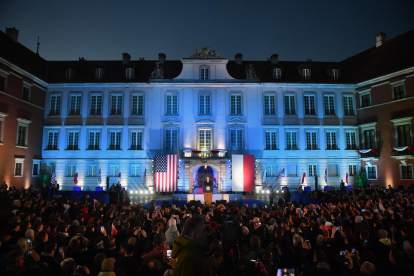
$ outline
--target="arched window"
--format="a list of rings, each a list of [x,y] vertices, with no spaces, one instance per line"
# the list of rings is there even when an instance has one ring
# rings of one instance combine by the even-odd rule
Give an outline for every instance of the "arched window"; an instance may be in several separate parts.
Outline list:
[[[134,77],[134,69],[132,68],[127,68],[126,71],[126,79],[133,79]]]
[[[333,80],[338,80],[339,78],[339,70],[335,69],[332,69],[331,72],[331,76]]]
[[[74,70],[75,69],[70,68],[66,69],[66,79],[68,80],[72,80],[74,76]]]
[[[272,74],[273,79],[281,79],[281,69],[279,68],[274,68]]]
[[[95,79],[103,79],[103,68],[97,68],[95,71]]]
[[[209,78],[209,66],[200,66],[200,79],[203,80],[208,80]]]
[[[306,80],[310,79],[310,69],[302,69],[302,79],[306,79]]]

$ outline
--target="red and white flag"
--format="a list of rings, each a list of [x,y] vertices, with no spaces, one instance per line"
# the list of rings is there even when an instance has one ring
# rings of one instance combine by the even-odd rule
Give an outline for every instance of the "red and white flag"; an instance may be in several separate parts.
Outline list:
[[[73,179],[75,185],[76,184],[78,183],[78,172],[77,170],[74,176],[74,181]]]
[[[177,155],[156,155],[155,160],[154,178],[155,182],[155,192],[172,192],[177,191],[177,175],[178,165],[177,163],[178,159]]]
[[[216,184],[217,184],[217,181],[215,175],[213,178],[213,183]]]
[[[95,204],[99,204],[99,201],[95,199],[93,199],[93,203]]]
[[[348,184],[348,176],[349,176],[347,172],[346,174],[346,184]]]
[[[111,231],[111,235],[113,236],[117,235],[118,231],[117,230],[113,224],[112,222]]]
[[[306,176],[306,172],[304,172],[302,178],[301,184],[305,184],[304,183]]]
[[[255,182],[254,175],[255,177],[254,165],[254,155],[232,155],[232,191],[254,191],[255,186]]]

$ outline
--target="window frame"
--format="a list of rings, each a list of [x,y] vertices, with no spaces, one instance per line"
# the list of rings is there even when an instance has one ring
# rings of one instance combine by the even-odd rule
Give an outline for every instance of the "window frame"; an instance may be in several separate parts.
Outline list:
[[[168,128],[164,129],[164,149],[168,151],[178,150],[179,138],[179,129],[177,128]],[[170,131],[171,135],[170,141],[167,141],[167,133],[169,133]],[[173,133],[176,132],[176,141],[174,144],[174,140]]]
[[[65,72],[65,79],[68,80],[73,80],[74,76],[74,69],[72,68],[67,68]]]
[[[231,93],[230,94],[230,116],[243,116],[243,110],[244,112],[243,103],[243,93],[239,92],[233,92]],[[233,96],[234,98],[234,110],[233,107]]]
[[[213,150],[214,146],[214,141],[213,136],[214,138],[213,132],[213,128],[205,127],[199,127],[201,128],[197,128],[197,149],[203,151],[209,151]],[[204,132],[204,138],[206,147],[203,149],[201,146],[201,132]],[[207,140],[207,132],[210,132],[210,148],[207,148],[208,143]]]
[[[76,129],[67,129],[66,132],[66,146],[65,150],[80,150],[80,143],[81,139],[80,134],[80,130]],[[73,134],[73,137],[70,136]],[[70,144],[73,143],[73,145]],[[76,143],[77,141],[77,145]]]
[[[371,166],[367,166],[366,169],[367,179],[370,180],[377,180],[378,178],[378,170],[377,165],[373,165]],[[369,167],[370,168],[375,168],[375,178],[370,177]]]
[[[400,180],[413,180],[414,178],[413,164],[406,164],[408,165],[399,164]],[[405,178],[404,179],[403,168],[412,168],[409,170],[411,170],[411,178]],[[410,172],[406,172],[409,174]]]
[[[308,166],[308,175],[306,176],[311,177],[313,177],[317,175],[319,176],[318,173],[318,164],[313,163],[309,163]]]
[[[266,92],[264,93],[263,94],[263,115],[266,116],[276,116],[277,114],[277,109],[276,111],[277,105],[276,93],[274,92]],[[272,99],[273,101],[273,107],[272,104]],[[268,99],[268,100],[265,99],[269,98]],[[268,103],[265,102],[268,101]]]
[[[308,93],[304,93],[303,103],[304,105],[304,116],[317,116],[317,100],[316,93],[312,93],[306,92]],[[312,107],[312,102],[310,99],[310,98],[313,98],[313,109],[311,107]],[[307,99],[308,96],[309,98],[309,99],[308,101]],[[312,109],[313,111],[313,113],[312,114]],[[307,104],[307,100],[308,102]],[[308,108],[309,106],[310,108]]]
[[[345,146],[346,146],[345,150],[357,150],[358,148],[358,139],[357,132],[353,130],[345,130]],[[352,133],[355,137],[354,138],[355,143],[352,143]],[[349,139],[350,143],[348,145],[348,133],[349,135]]]
[[[3,145],[4,143],[4,138],[5,126],[5,122],[6,124],[5,120],[8,115],[8,114],[0,112],[0,145]]]
[[[28,135],[29,137],[29,124],[32,122],[29,120],[24,119],[20,118],[17,118],[17,126],[16,143],[15,147],[27,149],[29,146],[28,141],[29,143]],[[19,129],[20,127],[24,127],[25,128],[24,145],[21,145],[20,143],[20,139],[21,141],[19,134],[20,133]]]
[[[14,158],[15,162],[13,176],[16,177],[23,177],[24,175],[24,164],[25,158]],[[17,164],[21,164],[20,173],[21,174],[16,174],[17,170]]]
[[[297,103],[296,98],[296,94],[294,93],[284,93],[283,98],[284,96],[284,115],[287,116],[297,116],[297,109],[296,107]],[[288,110],[286,108],[287,106],[286,99],[289,98],[288,103],[289,109],[289,113]],[[290,99],[293,99],[293,104],[292,104],[292,100]],[[293,105],[293,113],[292,111],[292,107]]]
[[[296,129],[285,129],[285,146],[286,144],[285,150],[299,150],[299,139],[298,130]],[[289,145],[288,140],[288,133],[295,133],[295,136],[296,144],[293,144]],[[291,139],[292,141],[294,140],[292,139]]]
[[[90,129],[86,132],[88,133],[87,139],[87,146],[86,150],[101,150],[101,130],[96,130]],[[94,133],[94,135],[93,139],[94,143],[92,145],[91,142],[91,134]],[[98,133],[99,137],[97,139],[97,135]],[[98,144],[96,144],[96,141],[98,141]],[[99,147],[96,147],[97,146]]]
[[[59,130],[57,129],[46,129],[45,141],[45,145],[44,150],[59,150]],[[53,132],[52,142],[54,142],[56,141],[56,148],[54,148],[54,144],[49,144],[50,139],[49,138],[50,134],[52,134]],[[57,136],[55,140],[55,138],[55,134],[57,134]]]
[[[237,128],[233,127],[229,129],[229,148],[236,151],[239,150],[244,150],[244,129],[242,128]],[[233,139],[232,132],[236,133],[235,134],[235,144],[233,143]],[[241,134],[241,137],[239,137],[239,134]],[[239,141],[240,140],[242,141]]]
[[[325,142],[326,150],[340,150],[339,145],[338,143],[340,139],[339,138],[339,131],[337,130],[325,129]],[[335,136],[334,138],[335,140],[335,144],[332,143],[333,140],[333,138],[332,134],[336,135]],[[328,141],[328,133],[331,133],[331,134],[329,138],[330,141]],[[330,142],[331,144],[330,148],[329,146],[330,144],[327,142]]]
[[[122,116],[123,114],[124,97],[123,93],[119,92],[111,92],[109,96],[110,96],[110,110],[109,115],[112,116]],[[114,101],[115,103],[115,108],[113,108],[114,104]],[[120,98],[121,100],[118,99]],[[114,100],[115,97],[115,101]]]
[[[49,99],[49,111],[48,116],[60,116],[61,112],[62,102],[62,94],[60,93],[51,93]],[[54,104],[55,106],[53,108],[53,98],[55,98],[55,102]]]
[[[358,171],[358,165],[356,164],[348,164],[348,177],[353,176],[351,177],[355,176],[355,175]],[[350,168],[353,167],[355,168],[355,170]]]
[[[331,69],[331,78],[334,80],[338,80],[339,78],[339,70],[337,69]]]
[[[74,177],[77,171],[77,164],[75,163],[70,163],[66,165],[66,177]]]
[[[134,92],[132,93],[131,94],[131,110],[130,114],[134,116],[144,116],[145,114],[145,94],[142,92]],[[134,108],[134,98],[136,98],[136,108]],[[139,112],[140,110],[141,112],[141,113]]]
[[[133,163],[134,164],[130,164],[130,175],[128,176],[133,177],[141,177],[142,173],[141,172],[141,164]],[[137,172],[137,174],[134,174],[134,170],[133,167],[137,167],[137,169],[135,169],[135,172]]]
[[[275,164],[266,164],[266,176],[269,177],[276,177],[277,175],[277,165]],[[269,168],[270,166],[270,170]]]
[[[144,150],[143,144],[144,140],[144,133],[143,129],[129,129],[129,150]],[[134,140],[133,137],[133,133],[139,133],[141,137],[138,139],[139,134],[136,137],[137,144],[136,145],[133,145]],[[135,149],[134,147],[135,146]]]
[[[331,94],[325,93],[323,96],[323,102],[324,116],[335,116],[337,115],[336,108],[336,102],[335,104],[336,99],[335,94]],[[328,110],[327,108],[328,106]]]
[[[200,80],[209,80],[210,78],[210,66],[206,65],[201,65],[199,68],[199,73],[200,71],[199,76]]]
[[[392,96],[392,100],[395,101],[402,100],[406,98],[407,97],[405,85],[405,80],[401,80],[399,81],[398,81],[391,83]],[[398,91],[400,92],[398,98],[396,96],[396,89],[400,87],[402,87],[402,91]],[[401,94],[403,95],[400,95]]]
[[[303,80],[310,80],[311,74],[311,69],[307,68],[305,68],[301,69],[302,76],[301,74],[301,76]]]
[[[282,77],[282,70],[279,68],[273,68],[272,73],[272,78],[278,80],[280,80]]]
[[[89,115],[92,116],[102,116],[103,114],[103,93],[99,92],[91,92],[89,96]],[[100,98],[100,104],[97,103],[99,103],[98,99]],[[95,105],[93,106],[94,101],[95,101]],[[94,100],[94,97],[96,97],[96,100]],[[99,108],[98,110],[98,106],[100,106]],[[91,112],[94,111],[96,112]],[[97,112],[98,111],[100,112]]]
[[[103,78],[104,73],[104,69],[100,67],[98,68],[96,68],[95,71],[95,79],[98,80],[102,80]]]
[[[179,116],[179,110],[180,106],[179,101],[180,97],[179,96],[179,92],[167,92],[165,95],[165,115],[168,116]],[[174,112],[174,98],[176,98],[176,112]],[[169,97],[171,97],[170,99],[169,101]],[[170,108],[170,112],[169,111]],[[170,107],[169,106],[170,104]]]
[[[40,172],[41,160],[37,159],[33,159],[32,170],[32,177],[39,177]],[[35,165],[37,165],[37,170],[35,175],[35,173]]]
[[[305,129],[306,148],[306,150],[320,150],[319,145],[319,131],[317,130],[310,129]],[[308,134],[314,134],[315,137],[311,137],[314,135],[310,135],[309,138],[311,139],[309,139],[311,143],[309,145],[308,140]],[[315,143],[312,142],[314,141]]]
[[[353,95],[345,94],[342,95],[343,104],[343,108],[344,116],[354,116],[356,115],[355,108],[355,103]],[[350,103],[351,100],[351,105]]]
[[[99,167],[98,169],[98,164],[87,164],[87,177],[97,177],[98,175]],[[95,168],[94,172],[93,170],[91,175],[91,172],[91,167],[95,167]]]
[[[278,130],[276,129],[265,129],[264,132],[265,132],[264,139],[264,150],[271,150],[269,151],[277,150],[279,149],[278,144]],[[269,148],[268,145],[268,139],[267,134],[270,133],[270,134],[274,133],[274,144],[272,140],[272,135],[270,135],[270,139]]]
[[[107,150],[113,151],[118,150],[122,150],[122,129],[109,129],[108,132],[108,146]],[[115,142],[119,141],[119,145],[116,143],[112,145],[111,143],[112,141],[112,133],[114,133],[115,134],[114,141]],[[119,139],[116,137],[119,135]]]
[[[5,92],[7,92],[8,81],[8,77],[9,73],[4,71],[0,69],[0,77],[4,79],[4,85],[3,89],[0,85],[0,91]],[[1,81],[0,83],[1,85]]]
[[[69,94],[69,105],[68,116],[82,116],[82,93],[76,92],[78,93],[74,93],[72,92],[70,93]],[[72,97],[76,97],[76,101],[75,99],[74,104],[75,109],[72,109]],[[79,97],[79,101],[78,99]]]
[[[133,80],[135,76],[135,72],[134,68],[130,67],[128,68],[126,68],[125,71],[125,79],[128,80]]]
[[[108,164],[108,176],[111,177],[119,177],[120,169],[120,164],[118,163],[112,163]]]
[[[22,92],[22,100],[25,101],[30,102],[31,98],[31,90],[32,84],[31,84],[27,82],[23,81]],[[26,88],[27,90],[27,94],[28,92],[27,99],[24,99],[24,92]]]
[[[200,91],[198,95],[198,112],[199,116],[211,116],[212,114],[212,94],[209,92],[204,92]],[[204,98],[204,102],[203,106],[204,112],[202,112],[202,106],[201,99]],[[207,97],[208,97],[209,104],[206,103],[207,101]],[[208,110],[210,112],[207,112],[207,108]]]
[[[395,144],[397,146],[409,146],[413,145],[413,133],[412,122],[413,116],[409,116],[411,117],[405,117],[391,120],[394,126],[394,130]],[[406,126],[407,124],[409,127],[409,137],[410,141],[409,141],[408,145],[400,145],[400,139],[398,129],[398,127],[402,126]]]
[[[359,91],[360,103],[360,108],[364,108],[372,106],[371,90],[365,90],[360,92]],[[364,97],[367,97],[368,100],[364,100]],[[367,105],[363,103],[368,103]]]

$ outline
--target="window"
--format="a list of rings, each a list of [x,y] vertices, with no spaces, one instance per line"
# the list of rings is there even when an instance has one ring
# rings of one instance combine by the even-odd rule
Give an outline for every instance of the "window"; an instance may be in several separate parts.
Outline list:
[[[409,164],[405,166],[404,165],[400,165],[401,175],[401,179],[413,179],[413,165],[411,164]]]
[[[332,95],[324,95],[324,105],[325,115],[335,115],[334,102],[334,96]]]
[[[96,177],[97,175],[97,165],[88,165],[88,177]]]
[[[230,148],[233,150],[242,150],[243,148],[243,130],[241,129],[234,129],[230,130]]]
[[[394,100],[397,100],[405,98],[405,92],[404,85],[397,85],[399,86],[394,86],[393,88],[394,96]]]
[[[55,166],[56,168],[55,164],[47,164],[46,167],[46,173],[50,174],[50,175],[54,174],[52,173],[55,172]]]
[[[327,131],[326,134],[326,149],[329,150],[338,150],[337,141],[337,133],[333,131]]]
[[[178,142],[178,130],[176,129],[167,129],[165,132],[165,149],[168,150],[177,150]]]
[[[15,158],[15,165],[14,176],[23,176],[23,171],[24,159],[20,158]]]
[[[29,125],[31,122],[31,121],[19,118],[17,118],[18,122],[17,128],[16,145],[16,146],[23,147],[28,147],[28,137]]]
[[[51,95],[50,98],[50,106],[49,115],[60,115],[61,97],[60,95]]]
[[[315,96],[313,95],[305,95],[304,99],[305,111],[305,115],[316,115],[315,104]]]
[[[32,175],[33,176],[39,176],[40,170],[40,160],[33,160]]]
[[[70,165],[67,165],[67,175],[68,177],[72,177],[75,176],[77,169],[76,165],[72,164],[68,164]]]
[[[1,75],[0,76],[0,91],[6,92],[6,77]]]
[[[111,111],[110,115],[122,115],[122,95],[112,95],[111,98]]]
[[[5,122],[5,117],[9,115],[1,112],[0,112],[0,145],[3,145],[4,136]]]
[[[30,88],[27,86],[23,86],[22,93],[22,99],[25,101],[29,101],[30,99]]]
[[[139,177],[140,175],[140,166],[141,168],[140,164],[132,164],[131,167],[131,171],[130,176],[133,177]]]
[[[130,150],[142,150],[142,132],[140,131],[132,131],[131,134],[131,143]]]
[[[265,132],[266,146],[265,150],[277,150],[277,137],[276,139],[277,132],[275,131],[267,131]]]
[[[68,69],[66,69],[66,73],[65,77],[66,75],[66,80],[72,80],[74,76],[74,69],[70,68]]]
[[[345,133],[346,137],[346,150],[355,150],[357,149],[356,140],[356,133],[354,132],[347,132]]]
[[[309,165],[308,168],[309,168],[308,175],[309,176],[316,176],[317,174],[317,165]]]
[[[281,79],[281,69],[279,68],[274,68],[272,72],[272,75],[273,79]]]
[[[356,174],[357,170],[357,165],[349,165],[349,176],[354,176]]]
[[[286,95],[284,96],[285,102],[285,115],[296,115],[295,106],[295,96],[293,95]]]
[[[132,98],[132,115],[143,115],[144,99],[144,95],[133,95]]]
[[[209,78],[209,66],[201,66],[200,69],[200,80],[208,80]]]
[[[398,146],[411,146],[411,142],[410,125],[408,124],[406,125],[401,125],[397,126],[397,132]]]
[[[71,131],[69,132],[68,133],[68,143],[67,150],[79,150],[79,132],[77,131]]]
[[[98,68],[96,69],[95,70],[95,79],[101,80],[102,78],[103,80],[103,68]]]
[[[344,111],[344,115],[349,116],[355,115],[354,109],[353,98],[352,96],[345,96],[343,97]]]
[[[307,146],[306,150],[316,150],[318,149],[317,140],[317,133],[314,131],[307,131],[306,134],[306,140]]]
[[[212,130],[210,129],[199,129],[199,144],[198,149],[203,151],[212,150]]]
[[[334,80],[338,80],[339,78],[339,70],[335,69],[331,69],[331,78]]]
[[[266,176],[270,177],[274,177],[277,176],[276,165],[267,165],[267,167]]]
[[[364,143],[365,149],[375,149],[376,147],[375,130],[371,129],[373,130],[365,130],[364,133]]]
[[[45,149],[48,150],[58,150],[58,132],[56,131],[52,131],[54,132],[48,132],[47,140],[47,144]]]
[[[127,80],[130,80],[134,78],[134,69],[132,68],[127,68],[125,72],[126,72],[126,75],[125,76]]]
[[[69,115],[80,115],[81,113],[80,108],[81,110],[81,95],[71,95],[70,98],[70,108]]]
[[[371,98],[369,93],[367,94],[361,95],[361,103],[362,107],[366,107],[371,106]]]
[[[100,95],[91,95],[91,104],[90,115],[102,115],[102,96]]]
[[[230,114],[233,115],[242,115],[242,95],[240,94],[234,94],[230,96]]]
[[[274,115],[276,114],[275,101],[276,98],[274,94],[265,94],[264,97],[264,114],[267,115]]]
[[[110,134],[110,141],[109,150],[121,150],[121,132],[117,132],[111,131]]]
[[[118,177],[119,175],[119,165],[111,164],[109,167],[109,176],[112,177]]]
[[[328,167],[328,176],[338,176],[338,165],[336,164],[329,164]]]
[[[302,69],[302,79],[309,80],[310,78],[310,69]]]
[[[297,132],[293,131],[287,131],[286,134],[286,149],[289,150],[298,150],[297,141]]]
[[[369,166],[371,167],[367,167],[367,171],[368,179],[377,179],[377,167],[375,166]]]
[[[211,115],[211,95],[210,95],[203,94],[199,95],[199,114],[202,115]]]
[[[100,132],[98,131],[90,131],[89,134],[88,150],[100,150]]]
[[[178,115],[178,95],[176,94],[170,94],[166,96],[166,115]]]

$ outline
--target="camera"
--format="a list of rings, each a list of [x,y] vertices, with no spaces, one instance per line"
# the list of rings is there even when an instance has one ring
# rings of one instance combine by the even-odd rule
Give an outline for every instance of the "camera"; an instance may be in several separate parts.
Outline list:
[[[166,258],[171,258],[172,250],[167,250],[166,254]]]

